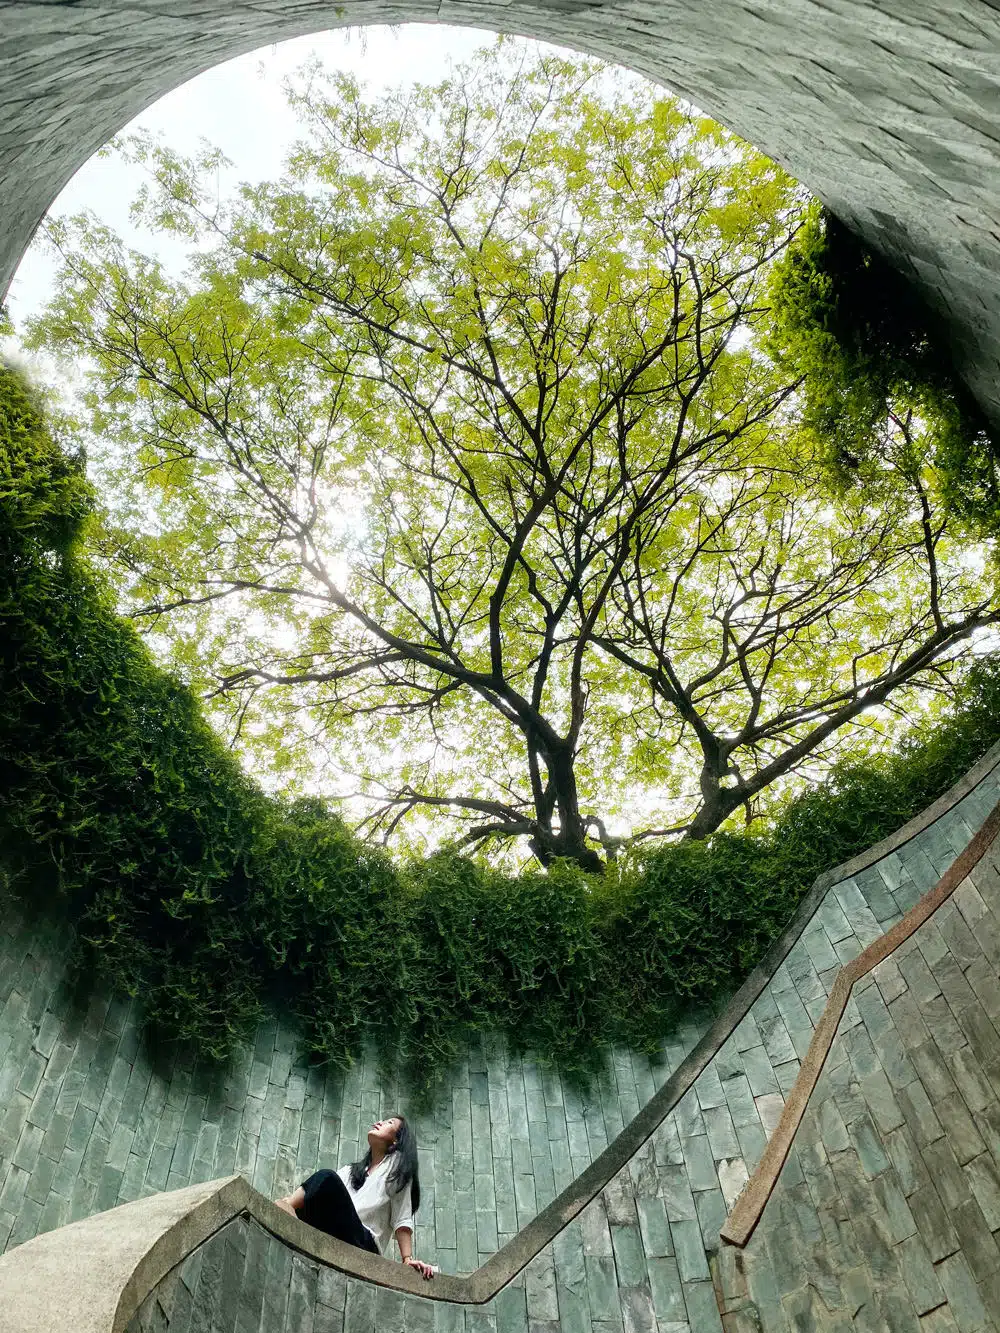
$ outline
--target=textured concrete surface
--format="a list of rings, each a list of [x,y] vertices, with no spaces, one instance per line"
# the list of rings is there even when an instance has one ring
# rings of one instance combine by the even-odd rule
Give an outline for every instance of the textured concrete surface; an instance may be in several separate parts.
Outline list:
[[[708,1262],[727,1212],[757,1160],[782,1108],[837,970],[899,918],[939,878],[1000,796],[1000,776],[996,768],[923,830],[828,889],[799,938],[748,1013],[646,1145],[490,1305],[477,1310],[444,1305],[427,1327],[507,1330],[530,1318],[532,1333],[611,1328],[701,1332],[719,1326]],[[397,1099],[365,1068],[332,1082],[295,1064],[288,1032],[263,1028],[253,1053],[225,1076],[204,1084],[190,1067],[155,1073],[140,1054],[130,1012],[103,999],[75,1029],[59,999],[56,941],[13,931],[3,974],[0,1083],[9,1110],[0,1122],[0,1202],[12,1247],[32,1233],[122,1199],[238,1170],[271,1195],[320,1160],[346,1160],[357,1152],[359,1126]],[[468,1272],[519,1229],[540,1204],[529,1189],[569,1184],[595,1150],[633,1114],[655,1085],[654,1071],[619,1052],[614,1061],[615,1078],[584,1101],[524,1064],[473,1062],[460,1072],[451,1096],[421,1123],[429,1198],[417,1221],[417,1252]],[[329,1277],[350,1299],[348,1329],[405,1327],[381,1321],[375,1302],[402,1301],[405,1318],[423,1327],[425,1301],[396,1292],[376,1295],[368,1283]],[[261,1260],[255,1249],[250,1259],[228,1261],[229,1282],[256,1279]],[[853,1003],[844,1026],[860,1024],[860,1004]],[[293,1261],[286,1257],[267,1260],[283,1269]]]
[[[76,1333],[110,1333],[121,1297],[135,1270],[167,1235],[173,1237],[163,1264],[153,1269],[152,1276],[157,1282],[189,1251],[230,1218],[227,1212],[212,1222],[219,1209],[215,1189],[203,1185],[159,1195],[78,1222],[28,1242],[0,1260],[0,1333],[52,1333],[66,1326]],[[195,1224],[193,1229],[184,1225],[189,1219]]]
[[[535,0],[532,4],[479,0],[223,0],[161,0],[140,6],[113,0],[74,0],[70,3],[0,0],[0,291],[43,213],[72,172],[113,133],[159,95],[219,61],[263,44],[342,23],[426,20],[495,28],[565,44],[624,63],[683,93],[784,164],[917,283],[951,334],[968,381],[995,419],[1000,417],[1000,11],[991,0],[697,0]]]

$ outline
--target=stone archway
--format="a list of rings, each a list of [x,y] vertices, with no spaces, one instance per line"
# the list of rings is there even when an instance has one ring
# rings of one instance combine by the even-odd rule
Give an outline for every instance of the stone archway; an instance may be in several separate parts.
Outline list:
[[[628,65],[690,98],[781,162],[914,281],[949,329],[959,366],[988,414],[1000,420],[1000,12],[990,0],[944,0],[934,5],[898,0],[539,0],[506,4],[496,0],[269,0],[163,0],[135,7],[118,0],[0,0],[0,287],[3,291],[40,218],[73,172],[128,120],[168,90],[214,64],[264,44],[341,24],[424,20],[494,28],[569,45]]]

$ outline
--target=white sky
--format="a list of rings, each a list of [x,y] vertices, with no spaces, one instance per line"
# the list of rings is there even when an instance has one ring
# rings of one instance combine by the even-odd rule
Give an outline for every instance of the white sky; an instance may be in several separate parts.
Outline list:
[[[282,82],[314,52],[329,66],[348,70],[375,89],[413,82],[435,82],[446,75],[452,62],[459,62],[492,38],[488,31],[439,25],[408,24],[392,28],[381,26],[314,34],[252,52],[218,66],[173,90],[124,128],[125,133],[142,127],[162,134],[179,153],[191,153],[204,138],[219,148],[234,162],[230,180],[255,182],[276,176],[291,143],[303,134],[282,93]],[[89,208],[138,248],[151,249],[149,238],[132,229],[127,208],[143,178],[140,171],[111,158],[94,157],[78,171],[49,210],[54,214],[73,214]],[[50,295],[55,265],[38,243],[27,251],[11,286],[7,303],[16,327],[42,307]]]

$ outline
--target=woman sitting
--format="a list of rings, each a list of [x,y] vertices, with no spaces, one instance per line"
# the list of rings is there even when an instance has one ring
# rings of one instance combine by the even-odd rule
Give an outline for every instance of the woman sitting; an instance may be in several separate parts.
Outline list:
[[[276,1201],[277,1205],[292,1216],[344,1242],[380,1255],[386,1251],[391,1235],[395,1235],[402,1262],[420,1272],[425,1279],[433,1276],[434,1268],[412,1256],[413,1218],[420,1204],[417,1146],[414,1133],[403,1116],[395,1114],[372,1125],[367,1135],[369,1147],[364,1159],[337,1170],[323,1169],[316,1171],[291,1194]]]

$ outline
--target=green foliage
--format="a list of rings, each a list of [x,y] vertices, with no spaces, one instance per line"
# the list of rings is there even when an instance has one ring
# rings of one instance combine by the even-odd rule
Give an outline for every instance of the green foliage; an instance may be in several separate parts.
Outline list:
[[[235,1048],[269,1002],[299,1013],[316,1056],[343,1064],[371,1037],[426,1080],[443,1070],[465,1036],[489,1031],[568,1070],[588,1070],[608,1042],[654,1043],[684,1009],[729,995],[783,927],[815,875],[890,832],[952,784],[1000,734],[1000,667],[985,661],[971,669],[952,717],[887,759],[840,767],[830,781],[789,804],[769,830],[665,847],[598,880],[568,862],[517,876],[451,853],[401,865],[359,843],[319,800],[285,802],[262,794],[208,728],[189,690],[157,668],[138,637],[117,615],[75,548],[90,499],[78,462],[64,456],[15,374],[0,374],[0,475],[4,477],[0,590],[0,858],[23,896],[72,917],[100,976],[142,999],[148,1018],[163,1031],[221,1059]]]
[[[1000,523],[1000,484],[997,437],[958,374],[940,328],[912,285],[833,216],[814,203],[797,237],[773,271],[771,293],[774,323],[769,342],[778,361],[803,378],[806,425],[846,481],[872,454],[886,451],[886,422],[892,413],[913,412],[924,424],[924,447],[951,510],[992,533]]]

